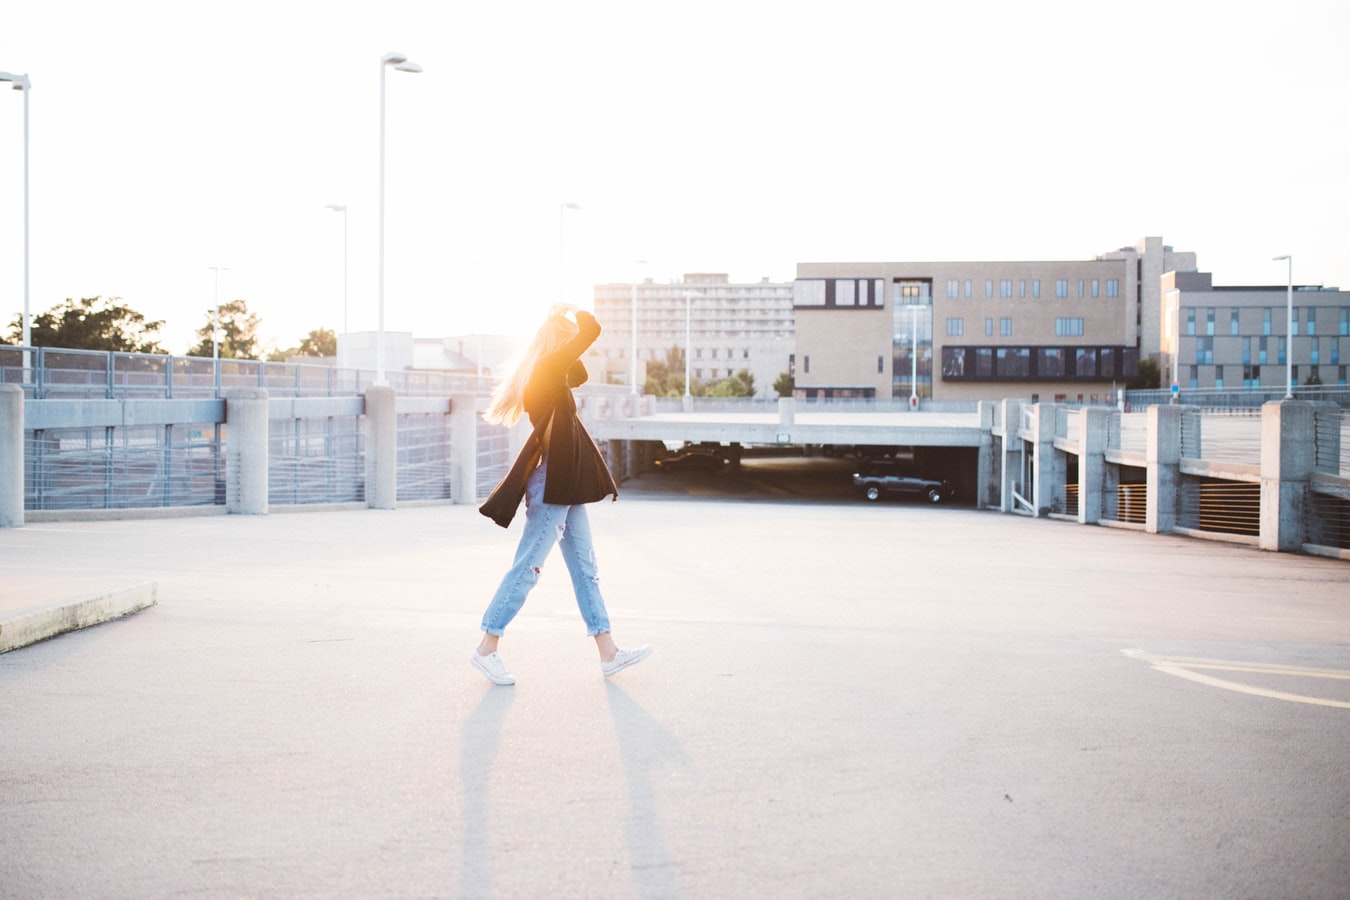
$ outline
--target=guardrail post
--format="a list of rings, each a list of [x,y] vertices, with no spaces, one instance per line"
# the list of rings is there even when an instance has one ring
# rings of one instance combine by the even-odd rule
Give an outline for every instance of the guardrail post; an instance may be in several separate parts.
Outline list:
[[[1313,404],[1307,401],[1285,400],[1264,403],[1262,407],[1261,436],[1259,547],[1266,550],[1299,551],[1305,540],[1304,509],[1316,453]]]
[[[478,417],[477,399],[473,393],[456,393],[450,397],[450,417],[451,501],[455,504],[476,504],[477,498]]]
[[[1001,482],[999,509],[1005,513],[1013,512],[1016,505],[1016,495],[1022,487],[1019,482],[1023,467],[1023,441],[1020,431],[1022,400],[1004,398],[1002,405],[1003,436],[1000,463]]]
[[[25,458],[24,453],[24,392],[19,386],[0,383],[0,528],[21,527],[24,523],[24,493],[23,486]]]
[[[1146,444],[1147,486],[1145,529],[1148,533],[1171,533],[1176,526],[1180,477],[1180,462],[1182,453],[1181,424],[1185,410],[1179,406],[1154,405],[1148,408],[1148,423]]]
[[[1109,428],[1112,418],[1118,415],[1112,407],[1086,407],[1081,410],[1078,476],[1078,523],[1083,524],[1095,524],[1101,520],[1104,494],[1107,488],[1106,479],[1105,453],[1109,440]]]
[[[269,465],[268,442],[268,396],[265,390],[255,388],[227,389],[224,394],[226,434],[226,511],[231,514],[264,515],[268,513]]]
[[[397,396],[394,387],[373,385],[365,390],[366,453],[366,481],[365,490],[367,507],[377,509],[396,509],[397,487]]]

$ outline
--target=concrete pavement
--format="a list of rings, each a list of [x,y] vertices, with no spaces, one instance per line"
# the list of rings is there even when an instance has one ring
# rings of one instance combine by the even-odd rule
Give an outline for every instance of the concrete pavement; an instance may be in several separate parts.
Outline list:
[[[615,634],[620,644],[654,643],[654,656],[610,681],[602,678],[557,556],[501,646],[518,685],[495,689],[467,666],[483,608],[518,538],[466,506],[35,525],[0,532],[0,611],[44,606],[153,580],[159,603],[132,616],[0,655],[0,896],[533,896],[1344,897],[1350,885],[1350,570],[1341,562],[1178,538],[902,503],[680,501],[661,494],[670,485],[647,479],[625,486],[619,503],[590,506]]]

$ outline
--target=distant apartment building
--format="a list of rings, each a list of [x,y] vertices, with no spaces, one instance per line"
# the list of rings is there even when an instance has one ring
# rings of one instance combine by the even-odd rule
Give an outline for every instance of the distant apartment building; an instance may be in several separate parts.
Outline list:
[[[1213,286],[1211,272],[1175,272],[1162,275],[1162,345],[1165,379],[1188,388],[1283,387],[1289,379],[1294,384],[1346,385],[1350,353],[1350,292],[1321,286],[1295,285],[1292,292],[1292,333],[1289,326],[1289,285],[1257,286]]]
[[[746,369],[753,375],[756,397],[775,397],[774,383],[784,372],[789,372],[794,351],[793,284],[789,282],[732,283],[727,274],[685,274],[680,280],[661,284],[649,278],[638,284],[613,283],[594,286],[594,309],[604,331],[585,360],[593,380],[611,384],[632,384],[635,358],[638,389],[645,387],[648,363],[676,360],[682,375],[687,352],[691,379],[696,383],[713,384]],[[636,358],[634,354],[634,303],[636,298]]]
[[[1195,253],[1176,251],[1151,237],[1085,261],[979,261],[973,262],[799,263],[793,289],[793,316],[796,327],[795,388],[798,397],[963,400],[1009,397],[1037,400],[1103,400],[1137,376],[1141,357],[1162,362],[1162,274],[1195,271]]]

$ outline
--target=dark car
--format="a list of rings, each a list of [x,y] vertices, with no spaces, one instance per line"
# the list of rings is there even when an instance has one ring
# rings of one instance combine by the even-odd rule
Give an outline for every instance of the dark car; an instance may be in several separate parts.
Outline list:
[[[878,500],[884,494],[896,494],[920,497],[934,504],[952,499],[956,493],[955,487],[950,481],[916,476],[899,467],[882,463],[869,463],[852,475],[853,484],[859,488],[865,498],[870,501]]]
[[[659,472],[685,472],[689,471],[708,472],[715,472],[720,471],[726,466],[726,459],[720,454],[707,449],[687,448],[668,458],[655,460],[654,464]]]

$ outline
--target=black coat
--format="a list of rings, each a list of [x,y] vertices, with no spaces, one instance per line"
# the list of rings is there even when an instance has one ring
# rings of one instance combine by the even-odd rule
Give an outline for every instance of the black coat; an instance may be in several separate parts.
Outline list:
[[[545,477],[544,502],[561,506],[594,502],[611,495],[617,500],[617,487],[599,450],[579,419],[572,389],[586,382],[589,376],[579,357],[595,342],[601,330],[595,318],[587,312],[577,311],[578,333],[558,350],[540,359],[531,374],[525,390],[524,406],[533,428],[511,469],[480,508],[480,512],[504,528],[509,525],[525,493],[526,483],[547,443],[547,469]]]

